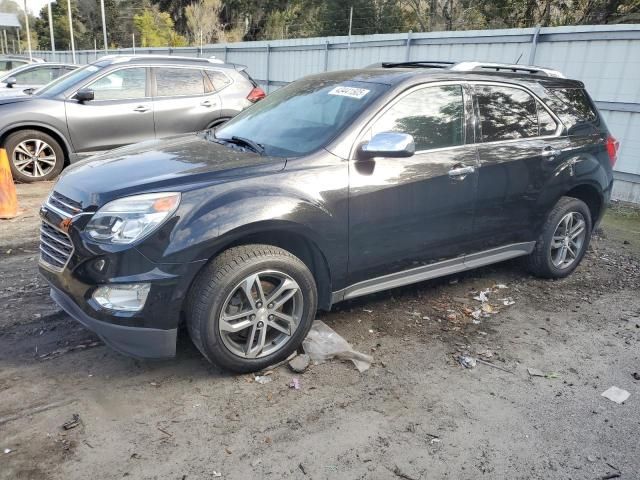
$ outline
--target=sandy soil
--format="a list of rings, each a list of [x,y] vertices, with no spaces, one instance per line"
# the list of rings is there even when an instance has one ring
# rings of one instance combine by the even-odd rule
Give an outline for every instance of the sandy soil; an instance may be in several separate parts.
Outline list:
[[[362,375],[349,363],[333,362],[315,366],[296,376],[285,365],[271,372],[272,382],[261,385],[250,376],[232,376],[205,362],[182,331],[175,361],[145,362],[123,357],[103,345],[98,338],[57,309],[37,273],[37,209],[51,185],[18,186],[23,217],[0,223],[0,446],[0,478],[5,479],[314,479],[597,479],[619,474],[622,479],[640,479],[638,439],[640,416],[640,211],[618,206],[609,213],[583,264],[568,280],[545,281],[528,276],[517,261],[338,304],[332,312],[318,316],[361,351],[374,355],[375,363]],[[488,295],[495,311],[475,325],[469,313],[481,306],[473,297],[477,291],[501,284],[508,286]],[[614,384],[632,394],[621,406],[599,395]],[[463,351],[488,362],[466,370],[455,359]],[[300,379],[301,390],[292,390],[288,385],[294,375]],[[77,426],[66,431],[62,426],[79,414]],[[530,377],[527,368],[541,369],[545,377]],[[501,299],[509,297],[516,303],[507,307]]]

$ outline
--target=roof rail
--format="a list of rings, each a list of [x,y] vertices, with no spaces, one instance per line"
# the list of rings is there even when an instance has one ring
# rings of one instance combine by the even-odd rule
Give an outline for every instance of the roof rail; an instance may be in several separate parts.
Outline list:
[[[509,73],[528,73],[534,75],[539,75],[551,77],[566,78],[560,71],[535,66],[527,65],[496,63],[472,62],[459,62],[450,67],[449,70],[454,71],[491,71]]]
[[[224,64],[224,61],[221,60],[214,57],[204,58],[206,57],[195,57],[159,54],[125,54],[115,55],[106,55],[99,58],[98,60],[113,60],[113,63],[122,63],[137,59],[175,60],[186,60],[198,62],[217,64]]]
[[[407,61],[405,62],[384,62],[372,65],[371,67],[394,68],[448,68],[455,64],[455,62],[447,61]]]

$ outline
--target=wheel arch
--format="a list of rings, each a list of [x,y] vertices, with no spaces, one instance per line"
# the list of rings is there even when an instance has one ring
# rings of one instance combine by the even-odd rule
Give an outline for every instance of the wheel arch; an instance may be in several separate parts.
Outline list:
[[[20,131],[29,130],[34,130],[49,135],[57,141],[63,150],[64,156],[64,165],[66,166],[70,164],[70,155],[72,150],[71,146],[64,135],[58,130],[50,126],[37,123],[24,123],[26,124],[11,125],[0,133],[0,145],[4,146],[8,137],[12,134]]]
[[[279,221],[270,221],[247,225],[225,234],[222,241],[217,242],[207,253],[208,260],[193,277],[189,289],[202,269],[217,256],[228,249],[239,246],[253,244],[262,244],[275,246],[288,251],[301,260],[311,272],[315,280],[318,291],[318,308],[328,311],[331,307],[332,289],[331,269],[325,253],[318,243],[312,238],[311,232],[307,232],[304,227],[293,222]]]
[[[600,190],[593,185],[588,183],[584,183],[572,187],[572,188],[563,195],[564,196],[575,198],[584,202],[587,206],[591,214],[592,226],[595,226],[598,222],[603,211],[605,200],[604,196]]]

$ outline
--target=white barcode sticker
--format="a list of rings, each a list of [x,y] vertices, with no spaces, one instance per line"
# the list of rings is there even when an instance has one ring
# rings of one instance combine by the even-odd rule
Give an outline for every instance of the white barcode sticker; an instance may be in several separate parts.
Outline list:
[[[331,95],[344,96],[353,98],[360,99],[370,92],[370,90],[362,88],[358,88],[345,86],[337,86],[327,93]]]

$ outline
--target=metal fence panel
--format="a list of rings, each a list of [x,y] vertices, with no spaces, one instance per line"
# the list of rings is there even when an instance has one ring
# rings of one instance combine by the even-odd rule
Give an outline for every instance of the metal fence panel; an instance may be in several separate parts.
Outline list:
[[[597,103],[611,131],[622,143],[616,170],[616,184],[613,195],[619,198],[640,203],[640,25],[605,25],[471,31],[388,34],[295,39],[208,45],[201,51],[198,47],[172,48],[136,48],[138,54],[165,54],[188,56],[215,56],[225,61],[247,65],[251,74],[269,91],[306,75],[339,69],[358,68],[383,61],[426,60],[471,60],[516,63],[529,63],[561,70],[569,77],[582,80]],[[76,61],[82,64],[91,62],[102,55],[102,51],[76,51]],[[71,52],[54,52],[37,52],[36,54],[50,60],[71,62]],[[109,54],[133,54],[132,49],[118,49]]]

